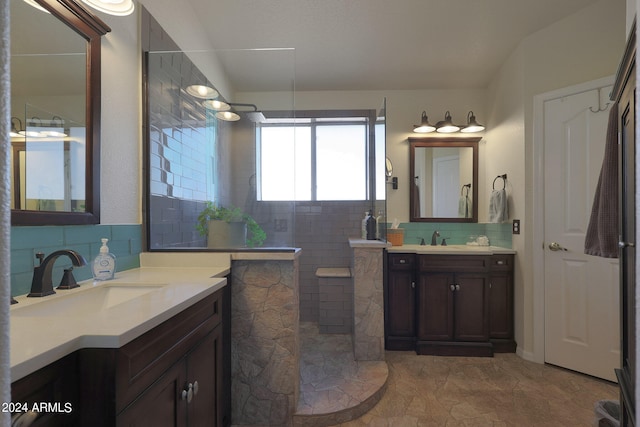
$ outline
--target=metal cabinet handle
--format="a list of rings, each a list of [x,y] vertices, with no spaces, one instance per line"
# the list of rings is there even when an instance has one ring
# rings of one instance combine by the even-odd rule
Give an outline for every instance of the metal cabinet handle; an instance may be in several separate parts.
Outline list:
[[[411,284],[411,288],[415,288],[415,286],[416,286],[414,281],[412,281]]]
[[[183,389],[181,395],[182,400],[186,400],[188,402],[186,403],[191,403],[193,396],[193,384],[189,383],[187,389]]]
[[[458,284],[455,285],[455,290],[458,291],[460,290],[460,285]]]
[[[450,285],[450,290],[453,291],[455,291],[455,285],[453,284]]]
[[[399,262],[401,264],[405,264],[406,262],[406,260],[404,259],[400,259]]]
[[[193,394],[194,396],[198,394],[199,389],[199,385],[198,381],[194,381],[193,386]]]
[[[499,260],[495,263],[498,265],[504,265],[505,263],[505,261],[503,260]]]

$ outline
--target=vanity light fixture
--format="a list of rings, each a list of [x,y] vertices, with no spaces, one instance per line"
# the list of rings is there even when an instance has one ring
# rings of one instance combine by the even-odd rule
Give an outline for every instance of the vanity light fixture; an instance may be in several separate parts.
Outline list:
[[[205,99],[210,99],[215,98],[219,96],[219,94],[217,90],[209,86],[203,85],[194,84],[187,87],[186,90],[187,93],[195,97]]]
[[[436,132],[441,133],[453,133],[459,131],[460,127],[454,124],[453,124],[450,112],[446,111],[445,115],[444,120],[440,121],[436,124]]]
[[[205,107],[210,109],[217,110],[216,117],[222,120],[229,121],[239,121],[240,116],[234,107],[240,107],[242,108],[247,107],[252,108],[252,111],[243,111],[249,120],[255,123],[260,123],[266,121],[264,114],[258,110],[257,106],[253,104],[241,103],[227,103],[222,101],[212,100],[209,102],[205,102]]]
[[[219,111],[227,111],[231,109],[230,105],[226,102],[214,99],[209,99],[202,102],[202,103],[205,108],[214,110]]]
[[[240,116],[236,113],[232,111],[228,110],[230,111],[219,111],[216,113],[216,117],[222,120],[227,121],[236,121],[240,120]]]
[[[65,137],[68,135],[64,131],[64,121],[61,117],[57,116],[53,116],[49,124],[53,127],[62,129],[62,131],[56,130],[55,129],[42,131],[41,134],[42,136],[53,137]]]
[[[419,125],[414,125],[413,133],[414,132],[419,133],[428,133],[432,132],[436,130],[436,128],[428,122],[428,118],[425,111],[422,112],[421,120],[421,124]]]
[[[99,11],[110,15],[121,16],[126,16],[131,14],[134,10],[134,4],[132,0],[82,0],[83,3]]]
[[[485,128],[485,126],[478,123],[477,124],[476,118],[473,112],[474,111],[469,111],[467,118],[467,125],[461,129],[461,132],[466,133],[473,133],[483,131]]]

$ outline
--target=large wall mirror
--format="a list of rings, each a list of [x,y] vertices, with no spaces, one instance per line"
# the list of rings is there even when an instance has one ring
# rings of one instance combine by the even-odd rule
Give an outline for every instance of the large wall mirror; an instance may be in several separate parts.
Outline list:
[[[100,37],[111,30],[106,24],[72,0],[35,0],[30,3],[20,0],[12,0],[10,12],[11,32],[11,191],[12,225],[54,225],[99,223],[100,123]]]
[[[477,222],[478,216],[477,202],[478,196],[478,143],[481,138],[409,138],[410,148],[410,222]]]

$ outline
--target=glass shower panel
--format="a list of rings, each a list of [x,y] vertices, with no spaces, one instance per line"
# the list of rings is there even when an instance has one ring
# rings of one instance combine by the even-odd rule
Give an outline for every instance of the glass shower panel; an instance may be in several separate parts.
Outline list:
[[[388,178],[386,174],[386,97],[382,102],[381,106],[377,113],[375,128],[375,192],[376,196],[375,205],[375,209],[378,231],[378,239],[382,240],[386,240],[387,219],[387,208],[386,204],[388,185]]]
[[[145,155],[148,166],[148,202],[147,225],[150,250],[193,248],[231,250],[250,247],[271,248],[294,247],[295,206],[291,202],[264,201],[259,196],[259,159],[256,153],[261,122],[276,112],[293,112],[293,90],[294,84],[293,49],[275,49],[271,50],[162,51],[147,52],[146,59],[148,128]],[[204,96],[186,89],[193,84],[213,88]],[[286,157],[269,160],[269,167],[278,167]],[[222,114],[236,113],[235,121],[226,120]],[[220,227],[236,231],[217,231]]]

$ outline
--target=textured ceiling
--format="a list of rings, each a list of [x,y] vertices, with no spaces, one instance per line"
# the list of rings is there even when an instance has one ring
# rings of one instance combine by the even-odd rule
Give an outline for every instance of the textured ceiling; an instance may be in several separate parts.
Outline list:
[[[591,0],[282,0],[189,0],[210,36],[211,42],[216,49],[295,48],[295,90],[348,90],[485,88],[496,71],[523,38],[597,1]],[[261,61],[250,75],[241,76],[237,65],[232,60],[222,61],[234,77],[237,90],[260,90],[270,83],[270,74],[278,72],[281,59]]]

